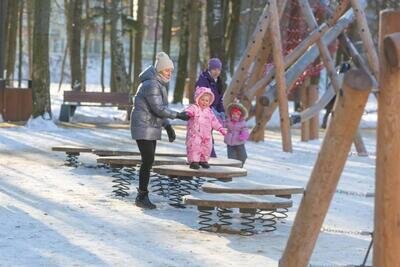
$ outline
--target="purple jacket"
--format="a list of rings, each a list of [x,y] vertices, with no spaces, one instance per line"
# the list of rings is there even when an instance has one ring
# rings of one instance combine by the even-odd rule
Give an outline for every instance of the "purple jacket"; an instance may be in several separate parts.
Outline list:
[[[224,142],[228,145],[233,146],[240,145],[245,143],[249,136],[249,132],[245,120],[237,121],[239,122],[232,121],[229,119],[225,121],[224,126],[227,130],[227,134],[224,139]]]
[[[222,102],[223,93],[222,82],[220,77],[218,77],[217,82],[212,78],[208,70],[204,70],[200,75],[196,83],[196,87],[205,87],[210,88],[213,93],[215,98],[214,99],[213,103],[211,104],[211,108],[213,108],[218,112],[224,112],[223,101]]]

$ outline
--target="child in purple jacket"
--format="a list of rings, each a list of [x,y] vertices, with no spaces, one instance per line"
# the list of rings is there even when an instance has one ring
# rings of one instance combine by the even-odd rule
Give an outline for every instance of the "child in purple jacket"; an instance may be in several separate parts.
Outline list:
[[[228,104],[227,111],[228,117],[224,124],[225,128],[227,128],[227,133],[223,141],[227,144],[227,150],[228,158],[236,159],[242,161],[242,168],[247,158],[247,155],[245,147],[245,143],[249,137],[249,132],[245,120],[247,116],[247,111],[245,107],[239,103],[234,103]]]

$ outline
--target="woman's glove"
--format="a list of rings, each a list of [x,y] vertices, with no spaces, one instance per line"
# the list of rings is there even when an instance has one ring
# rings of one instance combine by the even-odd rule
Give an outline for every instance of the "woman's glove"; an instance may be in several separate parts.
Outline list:
[[[168,136],[169,142],[173,142],[176,138],[176,135],[174,130],[171,125],[167,125],[165,128],[166,131]]]
[[[189,116],[188,116],[187,112],[184,111],[182,112],[177,113],[177,114],[176,118],[184,121],[188,121],[189,120]]]

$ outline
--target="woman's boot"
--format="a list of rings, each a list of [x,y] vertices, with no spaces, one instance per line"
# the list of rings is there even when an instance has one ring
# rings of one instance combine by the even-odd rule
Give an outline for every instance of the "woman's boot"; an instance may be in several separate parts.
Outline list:
[[[146,209],[154,209],[157,207],[149,200],[148,193],[150,193],[146,190],[147,191],[143,191],[138,188],[137,189],[138,193],[136,198],[135,201],[136,206]]]

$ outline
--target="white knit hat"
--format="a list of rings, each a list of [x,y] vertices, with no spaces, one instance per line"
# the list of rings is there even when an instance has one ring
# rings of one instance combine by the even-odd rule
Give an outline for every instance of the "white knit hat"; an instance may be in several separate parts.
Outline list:
[[[159,52],[156,57],[155,66],[157,72],[159,72],[165,69],[170,69],[170,68],[174,69],[174,66],[172,61],[168,55],[164,52]]]

